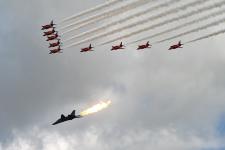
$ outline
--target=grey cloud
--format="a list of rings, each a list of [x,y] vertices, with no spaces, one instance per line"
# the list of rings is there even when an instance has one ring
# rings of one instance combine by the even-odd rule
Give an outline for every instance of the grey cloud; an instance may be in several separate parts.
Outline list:
[[[52,56],[48,55],[47,44],[41,36],[40,25],[52,19],[52,17],[57,20],[86,8],[93,6],[103,1],[70,2],[60,1],[37,1],[23,4],[27,1],[6,1],[1,3],[1,16],[9,19],[4,22],[0,32],[0,66],[1,72],[0,85],[0,114],[1,124],[0,139],[3,148],[10,148],[10,144],[4,141],[13,139],[16,146],[22,142],[21,146],[30,146],[32,142],[38,141],[32,149],[48,149],[44,146],[54,146],[51,141],[55,138],[66,145],[73,143],[76,149],[79,145],[75,142],[80,141],[77,135],[82,137],[84,149],[90,149],[89,145],[83,142],[87,139],[93,140],[97,137],[101,139],[94,142],[94,147],[105,149],[127,149],[132,147],[133,139],[136,144],[132,149],[137,149],[144,145],[147,149],[152,146],[147,144],[147,140],[152,138],[157,141],[161,141],[161,136],[156,135],[162,130],[172,125],[179,132],[179,136],[173,134],[180,144],[184,144],[185,135],[192,132],[194,136],[199,134],[203,137],[213,134],[215,122],[218,115],[224,112],[224,64],[223,41],[220,37],[210,41],[204,41],[191,45],[185,45],[184,49],[171,52],[166,51],[167,43],[142,52],[136,52],[135,47],[129,46],[126,50],[115,53],[109,51],[107,47],[96,47],[94,53],[84,54],[79,54],[79,47],[64,50],[63,54]],[[110,108],[94,115],[53,127],[49,125],[62,113],[68,113],[74,108],[81,111],[100,99],[112,99],[112,104]],[[121,147],[116,143],[121,140],[126,142]],[[153,135],[142,135],[149,131],[155,131]],[[12,133],[14,129],[19,132],[18,136]],[[41,137],[47,137],[47,142],[43,142]],[[74,141],[67,141],[68,137],[75,138]],[[38,139],[32,133],[40,133]],[[35,125],[38,128],[36,132],[32,129]],[[136,130],[140,131],[135,138]],[[165,141],[172,138],[166,136]]]
[[[160,150],[167,149],[183,150],[198,149],[203,149],[207,148],[214,149],[219,149],[225,147],[222,141],[212,136],[206,138],[195,135],[189,135],[188,137],[184,137],[178,133],[175,129],[171,128],[166,128],[159,130],[137,130],[129,131],[125,134],[119,134],[113,131],[113,133],[119,137],[113,139],[109,136],[108,138],[102,137],[102,132],[95,128],[90,128],[81,135],[73,134],[68,135],[64,136],[57,132],[52,132],[40,130],[37,128],[35,128],[25,136],[19,132],[13,132],[16,138],[11,142],[0,147],[2,149],[10,150],[12,149],[16,150],[23,149],[31,149],[33,150],[42,149],[46,150],[55,149],[59,150],[64,149],[80,149],[84,150],[95,149],[104,150],[119,149],[124,149],[128,148],[132,150],[139,149],[141,146],[143,150],[152,149]],[[160,142],[157,140],[160,139]]]

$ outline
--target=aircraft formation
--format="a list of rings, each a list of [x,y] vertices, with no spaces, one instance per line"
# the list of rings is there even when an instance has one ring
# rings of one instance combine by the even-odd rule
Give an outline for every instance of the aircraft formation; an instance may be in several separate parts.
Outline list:
[[[93,52],[95,48],[106,45],[110,46],[107,50],[116,52],[124,50],[130,45],[135,45],[135,50],[140,51],[152,48],[154,45],[173,40],[178,41],[178,42],[169,46],[165,49],[170,51],[182,48],[184,45],[210,38],[225,33],[225,0],[198,0],[166,0],[162,1],[156,0],[111,0],[104,3],[66,18],[56,23],[52,22],[41,27],[44,32],[43,36],[48,38],[45,40],[48,41],[49,54],[55,54],[62,53],[62,49],[67,49],[78,46],[81,47],[79,51],[81,53]],[[80,113],[80,115],[76,115],[74,109],[70,115],[65,116],[63,115],[51,125],[54,125],[77,118],[81,118],[85,116],[96,112],[108,106],[110,102],[98,104]],[[215,31],[215,27],[219,27],[220,24],[222,27]],[[61,32],[56,31],[56,25],[57,23],[57,29]],[[188,35],[192,35],[196,34],[190,38]],[[183,37],[186,41],[184,43],[180,40],[184,41]]]
[[[66,49],[79,46],[84,48],[79,48],[81,53],[92,52],[100,46],[109,45],[111,46],[108,50],[115,51],[124,50],[130,45],[135,45],[137,51],[152,48],[154,45],[173,40],[178,41],[178,43],[173,44],[164,49],[173,50],[180,48],[184,45],[195,42],[225,33],[225,29],[210,32],[206,34],[207,29],[210,29],[225,24],[225,0],[213,0],[213,4],[211,0],[191,0],[187,1],[183,0],[167,0],[163,1],[153,0],[129,0],[125,1],[121,0],[112,0],[83,11],[61,20],[56,23],[61,34],[62,39],[60,39],[55,27],[56,24],[52,22],[49,24],[42,26],[42,30],[46,30],[43,36],[47,36],[47,41],[51,42],[49,45],[50,50],[49,54],[53,54],[62,53],[62,49]],[[199,33],[193,39],[183,38],[195,33]],[[182,43],[181,44],[181,39],[186,42]],[[161,40],[156,40],[157,37]],[[114,43],[121,43],[119,44],[112,44]],[[130,14],[128,15],[122,15],[124,14]],[[137,40],[129,41],[133,39]],[[84,44],[88,46],[83,46]]]
[[[49,43],[50,52],[48,53],[51,54],[62,53],[61,44],[58,33],[59,32],[55,30],[56,26],[55,28],[56,23],[55,25],[53,22],[52,20],[49,24],[43,25],[41,30],[44,30],[44,32],[43,36],[46,36],[47,37],[46,41],[50,42]]]
[[[55,41],[51,43],[49,43],[49,48],[53,48],[55,49],[50,49],[49,55],[50,54],[62,53],[61,44],[60,39],[58,38],[59,36],[57,31],[55,31],[55,25],[52,20],[50,23],[51,24],[44,25],[42,26],[42,30],[49,30],[44,32],[43,36],[47,36],[47,40],[45,41]],[[124,46],[122,42],[118,45],[116,45],[112,46],[111,51],[115,51],[123,49],[125,49],[125,44]],[[142,45],[138,45],[137,50],[141,50],[149,48],[151,48],[152,45],[148,43],[150,42],[148,40],[147,43]],[[87,47],[81,48],[80,52],[87,52],[94,51],[92,46],[91,44]],[[183,45],[180,40],[179,43],[171,46],[170,47],[168,50],[176,49],[178,48],[182,48],[181,46]]]

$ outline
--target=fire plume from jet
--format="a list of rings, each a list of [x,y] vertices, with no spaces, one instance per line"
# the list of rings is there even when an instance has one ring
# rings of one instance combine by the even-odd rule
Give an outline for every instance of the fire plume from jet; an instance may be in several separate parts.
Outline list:
[[[81,116],[86,116],[100,111],[108,107],[111,103],[111,101],[109,100],[106,102],[104,102],[102,101],[97,104],[96,104],[89,108],[85,110],[80,113]]]

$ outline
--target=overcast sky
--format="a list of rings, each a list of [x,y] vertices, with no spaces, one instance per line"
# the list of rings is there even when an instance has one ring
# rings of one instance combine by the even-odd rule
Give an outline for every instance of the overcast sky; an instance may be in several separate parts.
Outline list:
[[[110,45],[95,48],[94,52],[83,54],[79,52],[80,46],[65,49],[61,55],[49,55],[46,41],[42,36],[41,25],[47,23],[52,19],[59,21],[71,15],[105,2],[102,0],[84,0],[80,1],[42,0],[37,1],[17,0],[0,0],[0,16],[1,20],[0,35],[0,150],[71,150],[75,149],[82,150],[88,150],[92,149],[105,150],[125,149],[136,150],[140,149],[147,150],[166,150],[171,149],[176,150],[212,150],[220,150],[225,148],[225,73],[224,68],[225,64],[224,35],[185,45],[183,49],[172,51],[167,51],[168,47],[179,40],[190,40],[202,34],[210,33],[218,29],[223,29],[223,25],[157,45],[153,45],[152,49],[148,49],[140,52],[136,51],[136,45],[127,46],[125,50],[116,52],[110,52]],[[95,114],[54,126],[50,125],[63,114],[69,114],[75,108],[78,112],[102,100],[112,100],[111,107]],[[141,38],[149,32],[132,38]],[[177,22],[167,27],[171,27],[181,22]],[[158,32],[164,27],[151,32]],[[111,21],[107,19],[101,23]],[[95,42],[102,42],[102,38]],[[162,36],[158,39],[166,38]]]

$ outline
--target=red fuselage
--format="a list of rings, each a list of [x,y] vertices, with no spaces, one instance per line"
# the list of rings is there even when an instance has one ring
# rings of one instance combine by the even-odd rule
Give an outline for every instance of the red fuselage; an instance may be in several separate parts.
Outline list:
[[[61,49],[59,48],[55,49],[49,51],[51,52],[48,54],[53,54],[61,52]]]
[[[177,49],[178,48],[183,48],[181,47],[183,44],[182,45],[180,40],[178,43],[179,44],[177,44],[170,46],[171,47],[167,50]]]
[[[88,47],[86,48],[82,48],[80,52],[84,52],[93,51],[92,48]]]
[[[55,31],[53,28],[51,31],[44,32],[44,35],[42,36],[45,36],[53,34]]]
[[[55,43],[50,43],[49,48],[51,47],[55,47],[60,45],[60,42],[59,41]]]
[[[52,28],[54,26],[50,24],[48,25],[46,25],[42,26],[42,30],[46,30]]]
[[[178,45],[173,45],[168,49],[170,50],[179,48],[183,48],[181,46],[183,45],[180,44],[176,44]]]
[[[116,46],[112,46],[112,49],[110,50],[115,50],[124,49],[123,45],[118,45]]]
[[[44,25],[42,26],[42,30],[46,30],[54,27],[55,23],[54,25],[53,21],[51,21],[50,24]]]
[[[55,34],[53,35],[49,37],[48,37],[47,41],[53,40],[57,38],[58,38],[58,34]]]
[[[149,48],[151,48],[151,45],[149,44],[145,44],[143,45],[139,45],[137,49],[138,50]]]

